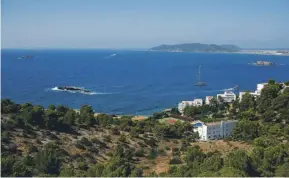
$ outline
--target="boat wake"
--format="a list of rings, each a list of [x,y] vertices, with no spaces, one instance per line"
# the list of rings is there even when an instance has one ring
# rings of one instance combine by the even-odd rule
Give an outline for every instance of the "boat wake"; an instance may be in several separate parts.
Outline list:
[[[114,54],[112,54],[108,56],[104,57],[104,59],[108,59],[116,56],[115,52]]]
[[[111,93],[97,92],[88,90],[82,87],[76,87],[72,86],[70,87],[54,87],[49,89],[50,91],[63,92],[75,93],[79,93],[87,95],[104,95],[113,94]]]
[[[50,89],[53,91],[64,92],[75,93],[79,93],[87,95],[94,95],[101,94],[103,93],[99,93],[92,91],[88,90],[82,87],[54,87]]]

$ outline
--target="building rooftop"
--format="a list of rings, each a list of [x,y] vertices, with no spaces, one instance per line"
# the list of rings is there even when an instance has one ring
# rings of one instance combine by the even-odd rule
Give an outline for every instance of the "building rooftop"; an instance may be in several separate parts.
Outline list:
[[[229,123],[237,122],[237,120],[227,120],[224,122]]]
[[[179,103],[193,103],[193,101],[182,101]]]
[[[192,121],[191,124],[202,123],[203,123],[203,122],[199,120],[194,120],[196,121]]]
[[[214,122],[206,123],[204,124],[208,126],[213,126],[220,125],[222,121],[217,121],[218,122]],[[224,122],[229,123],[233,123],[238,121],[236,120],[224,120],[226,121],[223,121]]]
[[[221,122],[219,121],[217,122],[204,123],[206,124],[204,125],[211,126],[220,125]]]

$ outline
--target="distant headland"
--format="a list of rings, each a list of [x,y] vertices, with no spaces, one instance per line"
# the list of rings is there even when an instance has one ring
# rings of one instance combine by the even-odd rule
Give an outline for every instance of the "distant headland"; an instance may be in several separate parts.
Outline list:
[[[162,45],[151,48],[152,51],[160,51],[177,52],[237,52],[241,50],[241,48],[235,45],[222,45],[210,44],[192,43],[188,43],[184,44],[166,45]]]
[[[228,53],[245,54],[249,54],[268,55],[272,55],[289,56],[289,49],[277,50],[270,49],[272,50],[267,49],[261,50],[263,49],[258,50],[254,49],[250,50],[251,49],[243,49],[239,47],[236,45],[231,44],[225,45],[208,44],[194,43],[183,43],[185,44],[165,45],[165,44],[151,48],[150,47],[150,51],[155,51],[176,52],[201,52],[210,53],[208,52],[217,53]]]

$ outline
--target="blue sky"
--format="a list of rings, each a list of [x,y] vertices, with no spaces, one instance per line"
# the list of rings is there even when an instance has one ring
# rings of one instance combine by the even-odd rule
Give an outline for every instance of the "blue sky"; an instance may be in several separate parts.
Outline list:
[[[2,0],[2,47],[5,48],[148,48],[162,44],[171,44],[197,42],[203,43],[226,44],[235,44],[245,48],[289,48],[289,0]]]

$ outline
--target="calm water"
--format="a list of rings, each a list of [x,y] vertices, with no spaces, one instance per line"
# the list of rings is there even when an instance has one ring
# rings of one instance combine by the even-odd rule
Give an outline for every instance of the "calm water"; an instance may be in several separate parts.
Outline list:
[[[90,50],[2,50],[2,86],[1,91],[2,98],[9,98],[18,103],[30,102],[34,104],[40,104],[46,106],[50,104],[62,104],[74,108],[78,108],[84,104],[92,105],[96,111],[101,112],[120,114],[150,114],[155,111],[159,111],[165,108],[176,106],[179,101],[184,100],[191,100],[197,97],[204,97],[207,95],[215,95],[223,89],[233,87],[235,84],[240,86],[240,90],[254,90],[256,87],[256,83],[265,82],[271,78],[280,81],[289,80],[289,57],[281,56],[269,56],[238,54],[215,54],[193,53],[177,53],[134,51]],[[50,90],[56,86],[66,86],[64,85],[84,87],[94,91],[96,95],[88,95],[77,93],[62,92]],[[246,65],[256,60],[269,60],[283,65],[272,67],[261,67]],[[202,88],[194,86],[198,65],[202,65],[202,80],[207,82],[208,86]],[[17,58],[24,55],[31,55],[35,58],[26,60]],[[114,52],[117,56],[113,56]]]

